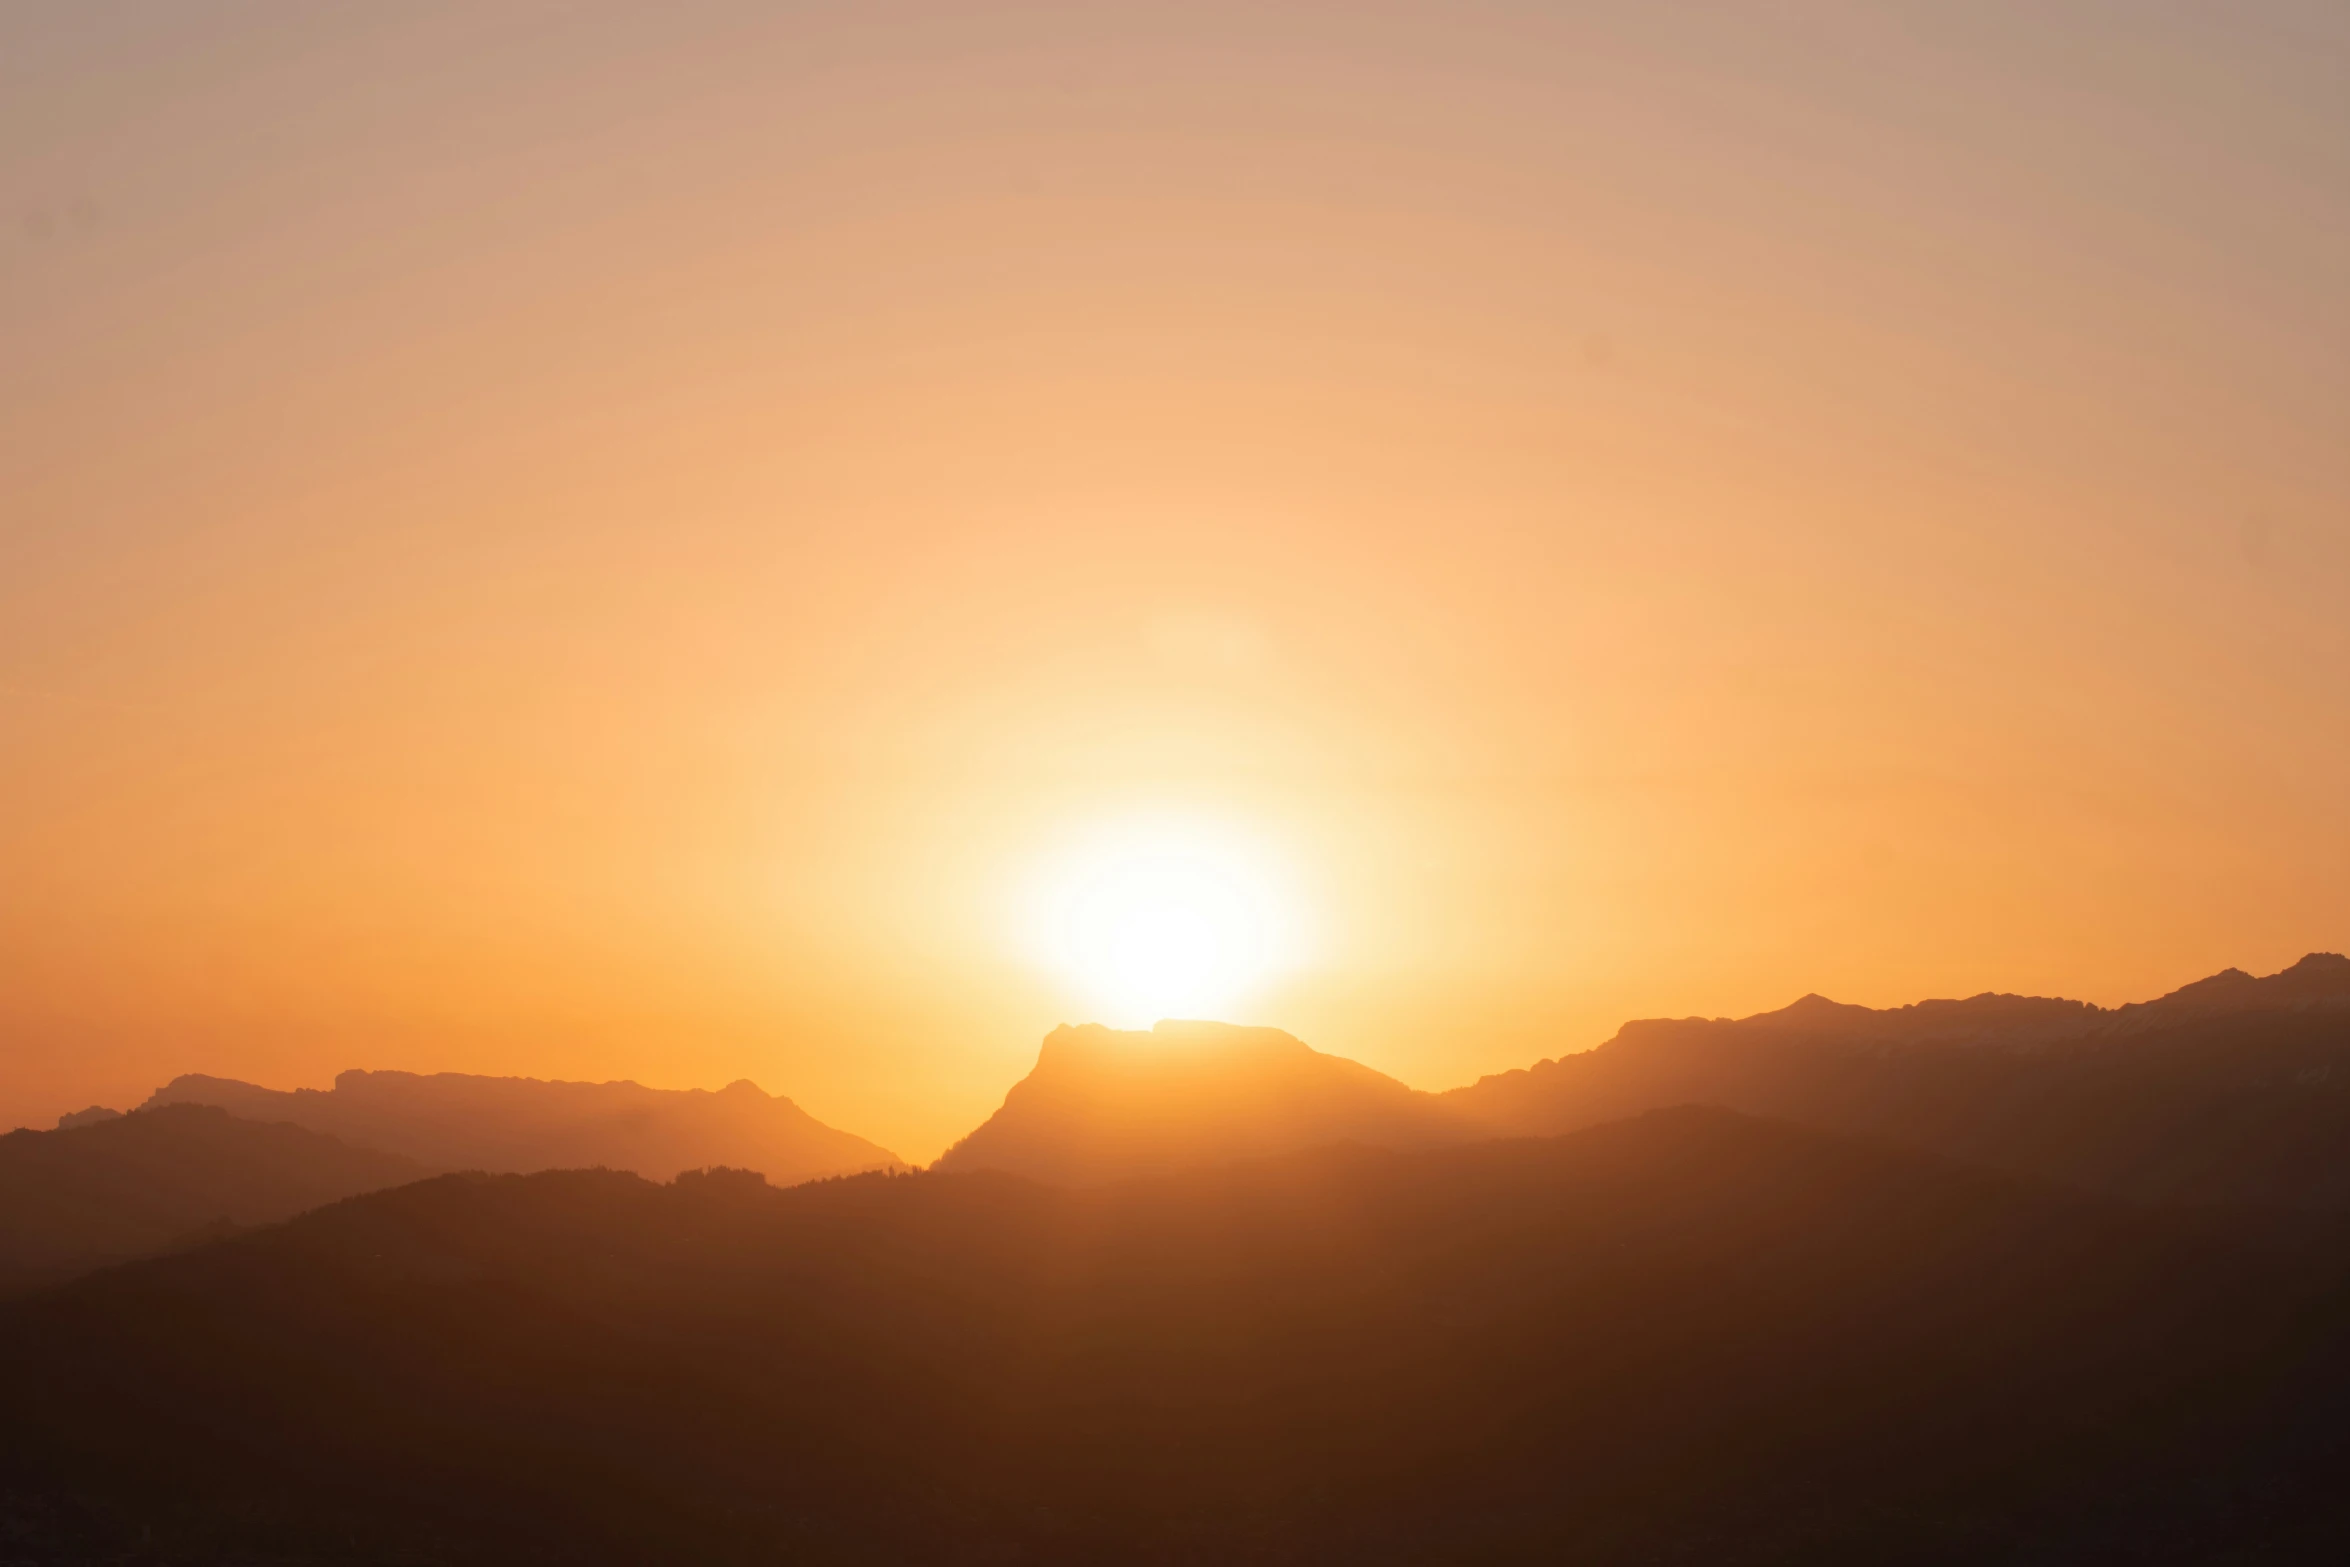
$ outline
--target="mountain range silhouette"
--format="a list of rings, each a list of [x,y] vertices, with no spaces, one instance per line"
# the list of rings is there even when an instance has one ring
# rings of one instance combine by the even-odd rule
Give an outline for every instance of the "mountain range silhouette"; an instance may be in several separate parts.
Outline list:
[[[1034,1068],[993,1116],[939,1160],[941,1170],[1003,1169],[1052,1180],[1095,1181],[1347,1141],[1397,1149],[1499,1136],[1555,1134],[1683,1103],[1709,1104],[1883,1140],[2063,1184],[2156,1200],[2350,1207],[2350,958],[2316,953],[2265,979],[2231,969],[2154,1001],[2107,1010],[2076,1001],[1993,994],[1875,1011],[1814,996],[1748,1019],[1636,1020],[1602,1046],[1441,1094],[1421,1093],[1352,1061],[1319,1053],[1279,1030],[1168,1022],[1147,1033],[1063,1027],[1047,1037]]]
[[[2318,953],[2261,979],[2230,969],[2153,1001],[2106,1009],[2075,1001],[1994,994],[1873,1011],[1813,995],[1749,1019],[1635,1020],[1602,1046],[1441,1094],[1426,1093],[1273,1029],[1168,1020],[1149,1031],[1059,1027],[999,1110],[938,1160],[941,1171],[1004,1170],[1055,1182],[1099,1182],[1342,1143],[1403,1150],[1501,1136],[1552,1135],[1679,1104],[1708,1104],[1883,1141],[2063,1185],[2157,1201],[2334,1210],[2350,1204],[2350,958]],[[12,1133],[0,1162],[0,1293],[168,1248],[200,1233],[277,1220],[329,1199],[435,1171],[614,1167],[661,1179],[712,1165],[756,1170],[777,1185],[900,1165],[895,1156],[743,1081],[716,1092],[446,1074],[345,1071],[331,1090],[277,1091],[192,1073],[172,1080],[128,1118],[99,1106],[62,1118],[58,1133]],[[140,1116],[185,1104],[219,1107],[246,1124],[296,1126],[331,1140],[302,1143],[318,1168],[295,1176],[277,1140],[284,1181],[276,1195],[212,1195],[248,1178],[223,1146],[139,1131]],[[67,1148],[143,1147],[140,1159],[77,1187],[62,1172],[72,1160],[33,1151],[119,1120],[138,1124]]]
[[[159,1089],[142,1108],[188,1103],[218,1106],[246,1120],[288,1123],[416,1160],[430,1169],[523,1172],[552,1168],[609,1167],[665,1181],[681,1170],[722,1164],[758,1168],[780,1183],[893,1167],[903,1162],[885,1148],[817,1121],[788,1099],[768,1095],[746,1079],[714,1092],[648,1089],[632,1082],[582,1083],[465,1075],[353,1070],[340,1073],[332,1090],[275,1091],[232,1080],[185,1074]]]
[[[1781,1010],[1739,1020],[1657,1020],[1628,1023],[1606,1044],[1441,1096],[1489,1134],[1559,1133],[1671,1103],[1700,1102],[1852,1132],[2050,1181],[2153,1200],[2344,1208],[2350,1196],[2350,958],[2314,953],[2280,973],[2259,979],[2231,969],[2157,999],[2108,1010],[2078,1002],[1994,994],[1873,1011],[1809,995]]]
[[[1598,1049],[1429,1095],[1275,1030],[1173,1021],[1146,1032],[1058,1028],[998,1111],[924,1173],[743,1083],[719,1092],[348,1072],[326,1093],[181,1077],[136,1111],[0,1139],[0,1399],[0,1560],[118,1562],[1644,1562],[2320,1561],[2350,1554],[2350,1497],[2338,1486],[2350,1384],[2350,960],[2318,953],[2274,976],[2227,972],[2131,1007],[1995,994],[1874,1011],[1813,996],[1754,1018],[1634,1021]]]

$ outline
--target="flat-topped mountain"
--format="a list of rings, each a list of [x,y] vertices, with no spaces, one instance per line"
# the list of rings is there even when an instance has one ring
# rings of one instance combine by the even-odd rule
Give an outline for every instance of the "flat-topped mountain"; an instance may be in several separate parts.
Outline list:
[[[788,1099],[769,1095],[745,1079],[720,1090],[655,1090],[630,1082],[584,1083],[452,1074],[345,1071],[330,1090],[275,1091],[232,1080],[196,1075],[179,1076],[150,1098],[148,1107],[180,1103],[216,1105],[248,1120],[289,1123],[404,1156],[436,1170],[532,1171],[553,1168],[607,1167],[665,1180],[681,1171],[721,1165],[757,1170],[777,1185],[901,1165],[885,1148],[815,1120]]]
[[[1445,1104],[1495,1135],[1554,1134],[1679,1103],[1706,1103],[1884,1139],[2042,1178],[2156,1200],[2350,1207],[2350,958],[2314,953],[2281,973],[2259,978],[2231,969],[2152,1001],[2106,1009],[2075,1001],[1994,994],[1877,1010],[1807,996],[1784,1009],[1743,1019],[1644,1020],[1627,1024],[1604,1046],[1491,1078],[1441,1097]]]
[[[169,1105],[127,1116],[109,1114],[49,1131],[19,1130],[0,1137],[0,1295],[30,1289],[113,1263],[188,1246],[227,1230],[274,1223],[329,1202],[417,1179],[429,1172],[413,1160],[293,1126],[240,1120],[215,1106]]]
[[[1011,1089],[999,1111],[936,1162],[941,1170],[1002,1169],[1062,1182],[1096,1181],[1347,1142],[1390,1148],[1415,1147],[1477,1135],[1476,1127],[1432,1097],[1351,1060],[1319,1053],[1281,1030],[1165,1020],[1148,1032],[1062,1026],[1046,1038],[1032,1073]]]

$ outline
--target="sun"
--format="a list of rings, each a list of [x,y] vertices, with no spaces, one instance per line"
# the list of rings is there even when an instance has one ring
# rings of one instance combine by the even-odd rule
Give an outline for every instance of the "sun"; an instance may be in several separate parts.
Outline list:
[[[1228,1018],[1299,957],[1299,919],[1278,855],[1242,828],[1202,819],[1156,816],[1101,822],[1075,835],[1046,860],[1032,884],[1030,946],[1093,1009],[1092,1020],[1139,1028],[1162,1018]]]

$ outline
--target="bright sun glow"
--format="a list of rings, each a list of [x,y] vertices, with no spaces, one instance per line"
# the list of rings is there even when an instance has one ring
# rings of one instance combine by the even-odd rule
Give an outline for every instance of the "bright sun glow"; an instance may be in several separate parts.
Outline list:
[[[1097,1020],[1131,1028],[1167,1017],[1229,1018],[1273,976],[1298,958],[1300,934],[1296,912],[1275,857],[1234,828],[1192,820],[1149,818],[1106,823],[1082,835],[1048,862],[1032,889],[1029,923],[1032,950],[1076,986]]]

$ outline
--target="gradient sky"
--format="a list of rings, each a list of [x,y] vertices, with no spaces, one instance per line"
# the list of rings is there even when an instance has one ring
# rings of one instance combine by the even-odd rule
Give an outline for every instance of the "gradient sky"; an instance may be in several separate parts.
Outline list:
[[[1260,1020],[1433,1089],[1597,1042],[1627,1016],[1748,1013],[1813,990],[1872,1005],[2003,988],[2120,1001],[2350,943],[2350,18],[2336,0],[1995,0],[1971,4],[345,5],[16,2],[0,29],[0,1127],[138,1098],[183,1070],[297,1087],[354,1065],[763,1086],[920,1159],[981,1119],[1078,1000],[1011,938],[1006,891],[1084,822],[1139,809],[1207,816],[1268,843],[1316,926],[1311,958],[1253,1005]]]

